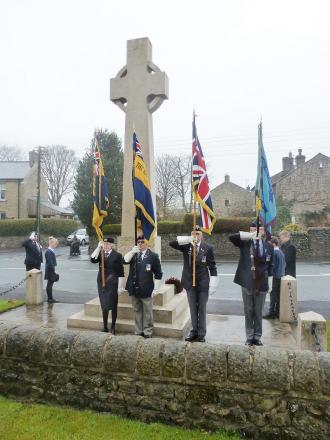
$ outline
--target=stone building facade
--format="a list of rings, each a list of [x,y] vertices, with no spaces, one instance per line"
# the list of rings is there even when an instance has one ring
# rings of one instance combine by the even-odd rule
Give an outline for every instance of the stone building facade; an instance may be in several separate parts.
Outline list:
[[[225,181],[213,189],[211,193],[213,208],[218,217],[253,216],[254,214],[254,193],[230,181],[230,177],[227,173],[225,176]]]
[[[36,217],[37,182],[38,168],[37,153],[30,152],[29,157],[29,161],[0,161],[0,219],[14,219],[21,218]],[[73,213],[52,204],[48,200],[48,187],[45,180],[41,175],[40,184],[41,216],[46,217],[60,216],[72,218]]]
[[[299,148],[298,154],[295,158],[290,154],[282,159],[283,164],[283,168],[281,172],[272,177],[273,188],[277,198],[282,198],[290,207],[291,214],[297,223],[306,223],[306,214],[313,213],[320,214],[325,211],[330,211],[330,157],[320,153],[307,161]]]

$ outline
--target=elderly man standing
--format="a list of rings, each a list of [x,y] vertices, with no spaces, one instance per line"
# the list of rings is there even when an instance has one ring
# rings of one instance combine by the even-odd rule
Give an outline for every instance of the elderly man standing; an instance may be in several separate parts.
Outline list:
[[[295,278],[296,278],[296,247],[291,243],[290,238],[290,233],[287,231],[282,231],[279,236],[280,236],[281,247],[280,248],[283,253],[284,253],[286,265],[285,270],[285,275],[290,275]]]
[[[206,307],[209,295],[216,291],[217,283],[217,269],[212,246],[204,242],[202,232],[197,225],[196,230],[191,232],[191,236],[178,236],[177,239],[169,243],[171,247],[182,252],[184,262],[182,276],[182,286],[187,292],[189,306],[192,324],[192,329],[185,340],[190,342],[194,341],[205,342],[205,338],[207,329],[206,322]],[[193,285],[193,246],[196,245],[196,265],[195,288]]]
[[[266,293],[269,291],[268,281],[268,277],[272,276],[273,258],[273,246],[262,239],[264,232],[264,228],[260,227],[258,236],[257,234],[257,222],[253,221],[250,225],[250,232],[240,232],[229,237],[230,241],[240,249],[240,257],[237,270],[235,275],[234,282],[242,287],[242,294],[244,306],[246,338],[246,345],[250,346],[255,345],[263,345],[261,341],[262,331],[262,312],[264,305]]]
[[[41,264],[43,261],[42,248],[38,240],[38,235],[34,232],[32,232],[29,237],[29,238],[24,241],[22,245],[25,249],[26,253],[26,257],[24,263],[26,266],[26,272],[32,269],[36,269],[40,270]]]
[[[129,274],[126,287],[132,299],[135,321],[135,334],[147,338],[151,338],[153,329],[153,296],[159,289],[161,282],[162,274],[162,270],[158,254],[149,249],[144,235],[137,236],[137,245],[123,257],[126,264],[130,264]]]

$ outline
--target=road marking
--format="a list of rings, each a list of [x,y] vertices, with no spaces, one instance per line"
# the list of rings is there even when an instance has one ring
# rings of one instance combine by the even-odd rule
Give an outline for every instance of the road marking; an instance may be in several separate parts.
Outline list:
[[[96,269],[81,269],[71,268],[68,270],[75,271],[81,271],[85,272],[87,271],[98,272],[98,270]]]

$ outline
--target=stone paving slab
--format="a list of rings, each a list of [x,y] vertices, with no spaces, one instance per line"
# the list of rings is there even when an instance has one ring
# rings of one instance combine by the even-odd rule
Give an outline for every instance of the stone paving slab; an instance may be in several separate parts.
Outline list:
[[[18,324],[30,324],[52,328],[67,328],[67,318],[73,314],[80,312],[82,308],[82,304],[72,304],[62,303],[50,304],[44,303],[43,305],[37,306],[23,306],[9,311],[0,315],[0,321],[7,321],[14,322]],[[236,344],[240,345],[245,343],[244,316],[232,315],[221,315],[209,314],[207,317],[207,326],[208,330],[207,337],[207,342],[214,343]],[[265,345],[270,346],[288,348],[296,348],[295,327],[285,323],[281,323],[277,320],[263,320],[263,341]],[[85,328],[80,330],[87,331]]]

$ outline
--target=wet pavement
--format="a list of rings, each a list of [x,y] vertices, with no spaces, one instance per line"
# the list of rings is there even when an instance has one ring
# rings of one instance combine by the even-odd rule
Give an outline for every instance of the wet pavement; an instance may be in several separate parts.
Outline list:
[[[22,325],[27,325],[40,326],[50,328],[56,328],[67,329],[67,318],[82,309],[82,305],[78,304],[68,304],[62,303],[50,304],[44,303],[43,305],[37,306],[23,306],[9,311],[5,313],[0,314],[0,321],[13,322]],[[229,316],[210,314],[207,317],[207,342],[211,343],[244,344],[245,340],[244,321],[244,317],[233,315]],[[264,320],[263,325],[263,341],[264,345],[289,348],[295,348],[296,344],[295,337],[295,327],[288,324],[281,323],[277,320],[268,321]],[[89,331],[85,329],[80,329],[83,331]]]

